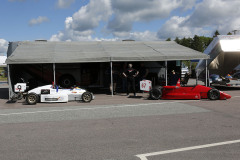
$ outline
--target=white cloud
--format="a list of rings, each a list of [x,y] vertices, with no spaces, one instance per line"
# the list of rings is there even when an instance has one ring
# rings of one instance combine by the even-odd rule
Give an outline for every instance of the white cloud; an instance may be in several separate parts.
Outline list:
[[[186,10],[191,9],[195,6],[197,0],[181,0],[181,8],[186,11]]]
[[[67,17],[65,21],[65,30],[63,31],[59,31],[59,33],[54,35],[50,38],[50,41],[92,41],[93,39],[91,35],[93,34],[93,30],[89,29],[90,30],[80,31],[72,29],[73,18],[71,17]]]
[[[159,20],[164,19],[169,17],[174,10],[179,9],[181,10],[179,11],[185,11],[191,9],[195,6],[197,0],[130,0],[132,1],[127,0],[123,0],[119,1],[113,0],[112,2],[112,6],[114,13],[114,17],[109,22],[107,28],[115,34],[119,34],[119,32],[129,32],[129,34],[132,30],[132,27],[135,22],[147,22],[155,20]]]
[[[76,1],[74,0],[57,0],[57,4],[56,4],[58,8],[68,8]]]
[[[240,29],[240,10],[238,9],[240,5],[240,0],[90,0],[88,4],[82,7],[70,17],[67,17],[65,21],[65,28],[61,31],[51,37],[50,40],[59,41],[78,41],[101,40],[105,40],[107,39],[93,38],[97,34],[104,34],[112,38],[110,40],[132,39],[137,40],[153,40],[180,37],[178,38],[187,37],[193,37],[195,34],[198,35],[212,36],[212,33],[217,29],[221,34],[225,34],[235,29]],[[137,25],[138,31],[134,31],[133,28],[137,21],[137,24],[152,22],[156,24],[160,21],[158,28],[160,29],[158,31],[150,31],[150,28],[142,28]],[[77,0],[55,0],[58,8],[68,8]],[[29,26],[40,24],[50,20],[46,17],[40,17],[29,21]],[[8,0],[12,2],[23,2],[27,0]],[[36,0],[29,0],[27,1],[38,1]]]
[[[113,0],[92,0],[85,6],[81,7],[79,11],[73,14],[73,16],[66,18],[65,23],[65,29],[57,34],[53,35],[50,40],[66,41],[67,40],[92,40],[92,36],[96,28],[100,26],[100,23],[104,22],[108,25],[102,27],[102,32],[106,33],[111,34],[117,38],[126,39],[131,38],[137,40],[143,39],[156,40],[156,33],[149,32],[147,28],[146,31],[140,32],[136,32],[132,31],[132,26],[134,22],[148,22],[154,20],[168,17],[172,11],[180,7],[180,8],[184,9],[193,7],[196,0],[137,0],[123,0],[119,1]]]
[[[111,5],[111,1],[109,0],[91,0],[89,4],[80,8],[79,12],[74,13],[72,17],[67,17],[65,21],[65,29],[57,34],[53,35],[50,39],[50,40],[55,41],[66,41],[66,40],[70,41],[91,40],[92,40],[92,36],[90,36],[94,33],[94,29],[97,28],[102,21],[107,21],[112,14]]]
[[[4,39],[0,39],[0,55],[6,55],[7,50],[8,46],[8,41],[7,41]]]
[[[126,0],[122,0],[120,1],[112,1],[112,5],[114,13],[114,17],[109,23],[107,28],[113,32],[129,32],[132,30],[132,26],[134,22],[146,22],[154,20],[168,17],[173,10],[181,6],[181,1],[175,0],[147,0],[149,1],[143,0],[130,0],[132,1]]]
[[[188,17],[184,17],[174,16],[164,24],[158,32],[158,34],[157,34],[159,39],[164,39],[171,38],[173,39],[177,37],[181,38],[186,37],[192,37],[195,35],[209,35],[210,33],[210,31],[204,30],[200,27],[190,27],[184,24],[189,20],[189,15]]]
[[[209,27],[217,29],[221,32],[226,32],[222,34],[224,34],[235,29],[239,29],[240,27],[240,23],[239,18],[240,12],[239,8],[240,4],[240,1],[236,0],[227,0],[229,1],[223,0],[203,0],[203,2],[198,4],[194,12],[187,22],[187,26],[188,25],[192,27]]]
[[[239,18],[240,12],[239,8],[240,4],[240,1],[234,0],[204,0],[196,4],[195,9],[191,15],[184,17],[175,16],[170,19],[162,26],[158,32],[158,38],[169,38],[181,37],[179,38],[186,37],[192,37],[195,35],[199,35],[212,36],[214,31],[218,29],[221,34],[226,34],[231,31],[235,29],[240,29],[240,16]]]
[[[126,39],[143,40],[153,40],[180,37],[178,38],[187,37],[192,37],[195,35],[199,35],[212,36],[212,34],[217,28],[221,34],[225,34],[235,29],[240,29],[240,11],[237,6],[240,6],[240,1],[234,0],[158,0],[91,0],[87,5],[82,7],[70,17],[66,18],[65,23],[65,29],[52,36],[49,40],[60,41],[71,41],[94,40],[100,40],[92,37],[97,33],[94,32],[100,32],[103,34],[112,35],[114,40]],[[159,31],[150,31],[149,28],[140,28],[142,31],[133,31],[133,26],[136,22],[145,23],[151,22],[156,20],[164,22],[164,24],[159,24]],[[71,0],[65,2],[70,3]],[[180,15],[187,15],[185,16],[178,16]]]
[[[155,32],[145,31],[143,32],[116,32],[113,34],[117,37],[119,37],[117,38],[122,40],[126,39],[129,39],[139,41],[145,40],[143,41],[154,41],[158,40],[157,34]]]
[[[29,25],[31,26],[43,23],[43,22],[47,22],[50,20],[46,17],[40,16],[38,18],[32,19],[29,21]]]
[[[85,6],[84,6],[77,12],[73,14],[72,19],[73,19],[71,24],[70,24],[72,29],[74,30],[81,31],[92,30],[97,27],[98,27],[100,22],[103,21],[107,21],[109,17],[112,13],[111,6],[111,1],[109,0],[91,0],[89,4]]]

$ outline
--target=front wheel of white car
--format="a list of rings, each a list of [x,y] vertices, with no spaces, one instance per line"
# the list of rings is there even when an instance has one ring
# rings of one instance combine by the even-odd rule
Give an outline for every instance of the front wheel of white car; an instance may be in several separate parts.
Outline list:
[[[30,105],[35,105],[38,101],[38,95],[34,93],[29,93],[26,98],[27,103]]]
[[[89,92],[85,92],[82,94],[82,98],[83,102],[91,102],[92,98],[92,94]]]

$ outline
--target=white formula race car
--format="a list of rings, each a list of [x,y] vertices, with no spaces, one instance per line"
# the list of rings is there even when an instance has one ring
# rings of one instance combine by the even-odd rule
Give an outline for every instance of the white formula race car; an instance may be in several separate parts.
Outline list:
[[[54,85],[47,85],[35,88],[26,92],[25,92],[27,87],[26,84],[27,83],[16,83],[18,84],[14,85],[14,90],[16,94],[11,98],[14,99],[19,99],[26,98],[26,102],[31,105],[35,104],[38,102],[65,102],[82,100],[84,102],[89,102],[94,99],[94,97],[92,93],[85,90],[77,87],[70,89],[60,89],[58,86]]]

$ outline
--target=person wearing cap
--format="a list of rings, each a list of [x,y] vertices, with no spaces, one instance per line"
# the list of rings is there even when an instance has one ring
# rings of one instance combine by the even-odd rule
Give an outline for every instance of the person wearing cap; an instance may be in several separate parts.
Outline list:
[[[138,74],[139,72],[133,68],[131,67],[134,65],[130,64],[129,64],[127,69],[123,72],[123,76],[127,78],[127,96],[128,96],[131,89],[132,89],[132,90],[134,94],[135,97],[136,95],[135,82],[135,78]]]
[[[177,82],[179,78],[180,77],[176,74],[175,70],[172,70],[172,73],[170,74],[169,81],[169,85],[172,86],[176,86]]]

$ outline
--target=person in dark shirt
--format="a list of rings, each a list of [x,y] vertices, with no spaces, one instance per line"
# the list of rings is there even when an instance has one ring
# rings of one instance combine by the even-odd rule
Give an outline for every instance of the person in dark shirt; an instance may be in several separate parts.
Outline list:
[[[176,86],[177,82],[179,78],[178,74],[176,74],[174,70],[172,70],[172,74],[170,74],[169,81],[169,85],[174,86]]]
[[[128,67],[130,68],[125,69],[127,70],[123,72],[124,77],[128,78],[127,79],[127,96],[128,96],[131,89],[132,89],[132,90],[134,94],[135,97],[136,95],[135,82],[135,78],[138,74],[139,72],[133,68],[132,69],[132,64],[129,64]]]

